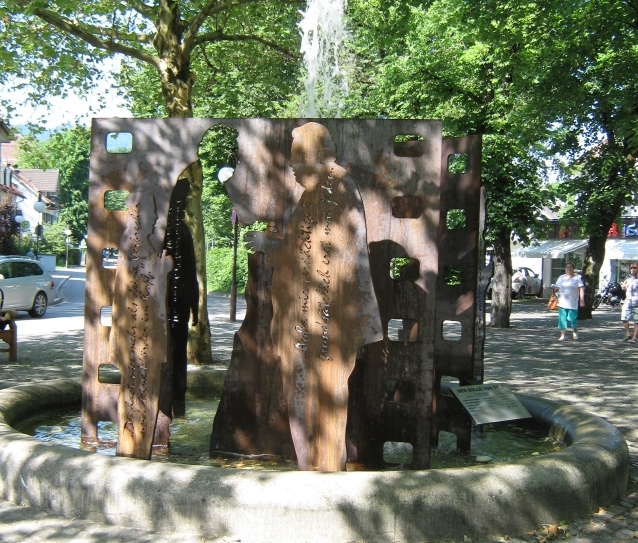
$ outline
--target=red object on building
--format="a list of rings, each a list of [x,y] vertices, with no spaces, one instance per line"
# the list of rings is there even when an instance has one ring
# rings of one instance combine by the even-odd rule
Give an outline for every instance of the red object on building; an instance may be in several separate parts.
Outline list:
[[[608,237],[618,237],[619,235],[618,228],[617,230],[617,226],[614,222],[608,232]]]

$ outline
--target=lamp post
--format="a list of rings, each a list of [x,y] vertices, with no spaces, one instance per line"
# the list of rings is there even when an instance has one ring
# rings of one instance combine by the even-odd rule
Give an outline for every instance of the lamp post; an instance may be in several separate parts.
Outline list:
[[[72,232],[68,227],[67,227],[64,232],[65,236],[66,250],[66,255],[65,268],[69,269],[68,268],[69,246],[70,236]]]
[[[22,252],[21,251],[21,242],[22,222],[24,221],[24,217],[20,214],[18,214],[14,216],[14,221],[19,225],[18,234],[18,253]]]
[[[236,276],[237,256],[238,234],[237,214],[233,208],[231,216],[231,220],[233,227],[233,252],[232,275],[230,298],[230,312],[229,319],[232,323],[236,321],[236,303],[237,283]],[[234,175],[234,168],[227,165],[218,170],[218,179],[222,184],[229,180]]]
[[[41,224],[41,216],[39,222],[35,229],[35,233],[37,237],[36,248],[36,258],[39,254],[39,240],[43,233],[43,228]],[[38,195],[38,201],[34,203],[33,207],[35,211],[41,215],[45,211],[46,207],[44,203],[41,200],[41,194]]]

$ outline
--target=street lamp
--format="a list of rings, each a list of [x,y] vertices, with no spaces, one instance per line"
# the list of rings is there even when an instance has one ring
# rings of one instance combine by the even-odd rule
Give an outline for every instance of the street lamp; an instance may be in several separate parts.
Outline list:
[[[36,248],[36,256],[40,255],[39,254],[39,240],[43,233],[43,228],[41,224],[41,216],[38,224],[35,229],[35,233],[37,237]],[[33,207],[35,211],[41,215],[45,211],[46,207],[44,203],[41,200],[41,194],[38,195],[38,201],[34,203]]]
[[[20,215],[22,214],[18,214],[14,216],[14,221],[19,225],[18,234],[18,253],[22,252],[21,251],[21,241],[22,223],[24,220],[24,216]]]
[[[237,257],[238,231],[237,215],[234,208],[231,215],[231,222],[233,226],[233,238],[234,236],[233,252],[232,277],[230,299],[230,312],[229,319],[232,323],[236,321],[236,307],[237,285],[236,275]],[[229,180],[234,175],[234,168],[228,165],[227,165],[218,170],[218,179],[222,184]],[[230,159],[231,154],[227,159]]]
[[[66,257],[65,268],[69,269],[68,268],[68,265],[69,247],[70,236],[72,232],[68,227],[67,227],[64,232],[65,236],[66,236],[65,240],[66,244]]]

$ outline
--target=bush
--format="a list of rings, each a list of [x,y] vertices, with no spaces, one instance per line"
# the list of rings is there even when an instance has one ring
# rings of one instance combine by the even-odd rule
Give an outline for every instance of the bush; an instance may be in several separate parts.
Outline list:
[[[207,286],[209,292],[230,292],[232,281],[233,248],[221,247],[208,251],[206,256]],[[247,252],[240,244],[237,255],[237,292],[243,292],[245,288],[247,280]]]

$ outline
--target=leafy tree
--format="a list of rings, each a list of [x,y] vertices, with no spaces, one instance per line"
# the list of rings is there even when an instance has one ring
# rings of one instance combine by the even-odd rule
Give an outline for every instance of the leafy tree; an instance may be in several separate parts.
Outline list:
[[[638,95],[635,90],[638,85],[638,5],[635,1],[621,2],[610,0],[579,0],[567,5],[558,2],[547,16],[551,30],[543,51],[543,69],[537,73],[538,92],[531,96],[536,108],[550,111],[555,119],[552,141],[555,150],[564,154],[569,162],[558,188],[562,199],[568,203],[562,218],[566,221],[579,223],[583,233],[590,238],[582,271],[586,286],[586,310],[579,312],[582,318],[591,317],[591,307],[605,253],[605,243],[609,229],[620,217],[623,207],[629,204],[638,190],[638,173],[636,169],[636,158],[638,151]]]
[[[541,8],[534,4],[495,1],[459,2],[440,0],[425,4],[407,4],[384,0],[350,3],[357,53],[366,58],[356,75],[348,111],[360,116],[381,116],[404,118],[442,118],[445,136],[483,135],[483,153],[482,176],[487,193],[486,237],[494,249],[494,274],[492,308],[492,324],[501,327],[509,326],[512,270],[510,244],[512,235],[526,241],[538,221],[540,208],[550,199],[542,184],[544,148],[538,144],[545,136],[545,117],[527,107],[525,98],[531,78],[536,68],[538,31],[543,26]]]
[[[199,54],[214,66],[218,52],[214,44],[251,42],[260,46],[260,51],[278,51],[282,64],[291,58],[287,50],[295,50],[298,39],[292,22],[299,16],[295,4],[283,1],[225,0],[160,0],[150,3],[139,0],[104,0],[96,1],[52,0],[48,2],[21,0],[0,0],[4,12],[12,14],[1,22],[5,39],[0,56],[4,68],[0,77],[5,82],[12,76],[28,76],[24,83],[36,98],[52,93],[63,94],[68,85],[89,90],[101,76],[101,61],[108,56],[119,55],[152,68],[156,72],[166,114],[170,117],[189,117],[193,115],[193,87],[197,78],[193,69],[192,59]],[[201,212],[202,177],[201,164],[195,163],[186,172],[191,184],[186,221],[193,234],[200,292],[199,325],[189,339],[189,352],[196,363],[210,362],[210,334],[206,309],[206,286],[203,226]],[[22,81],[15,81],[19,91]]]
[[[49,138],[42,141],[32,137],[27,137],[19,139],[19,154],[18,161],[22,168],[56,169],[60,170],[60,202],[62,209],[59,216],[59,222],[64,225],[63,230],[68,226],[72,232],[72,237],[78,240],[86,235],[88,214],[88,196],[90,141],[90,132],[86,127],[78,126],[72,129],[64,129],[55,133]]]

